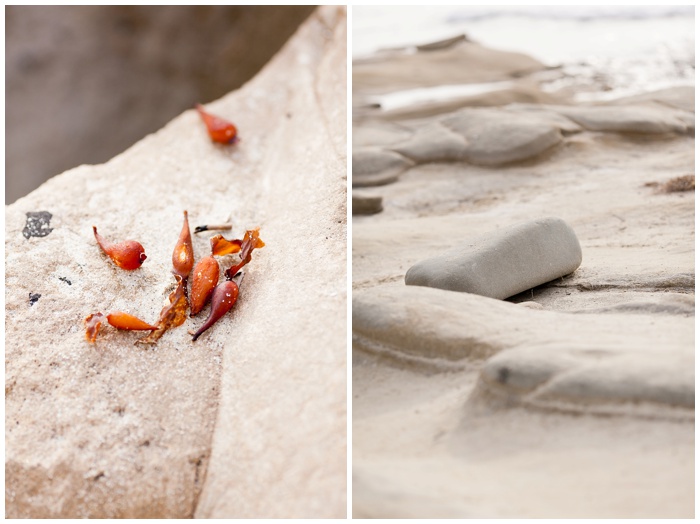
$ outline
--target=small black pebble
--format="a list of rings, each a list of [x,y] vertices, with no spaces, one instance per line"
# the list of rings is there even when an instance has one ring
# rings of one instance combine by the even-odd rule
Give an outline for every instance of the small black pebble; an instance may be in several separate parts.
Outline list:
[[[68,278],[64,277],[59,277],[59,281],[60,280],[67,283],[68,285],[72,285],[72,283]]]
[[[27,212],[25,217],[27,217],[25,226],[23,230],[23,236],[28,239],[31,237],[44,237],[51,233],[53,229],[49,227],[52,214],[46,211],[39,211],[37,212]]]
[[[29,305],[32,306],[38,301],[41,296],[42,295],[37,293],[35,294],[29,293]]]

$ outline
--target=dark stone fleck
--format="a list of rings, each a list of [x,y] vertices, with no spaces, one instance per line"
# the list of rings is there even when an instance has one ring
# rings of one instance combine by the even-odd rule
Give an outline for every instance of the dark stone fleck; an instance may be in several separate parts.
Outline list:
[[[68,278],[64,277],[59,277],[59,281],[60,280],[67,283],[68,285],[72,285],[72,283]]]
[[[31,237],[44,237],[51,233],[53,229],[49,227],[52,214],[46,211],[39,211],[37,212],[27,212],[26,215],[27,216],[25,228],[23,230],[24,237],[28,239]]]
[[[507,367],[503,367],[499,369],[498,374],[498,381],[504,385],[507,381],[509,377],[510,371]]]
[[[41,296],[42,295],[37,293],[35,294],[29,293],[29,305],[32,306],[38,301]]]

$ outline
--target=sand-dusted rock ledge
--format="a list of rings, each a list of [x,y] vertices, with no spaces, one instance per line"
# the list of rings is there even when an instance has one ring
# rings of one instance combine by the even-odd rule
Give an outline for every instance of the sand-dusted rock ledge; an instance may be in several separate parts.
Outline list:
[[[6,209],[6,517],[217,517],[345,517],[346,507],[346,13],[344,8],[322,7],[315,12],[283,49],[249,84],[206,107],[237,124],[242,141],[234,147],[212,145],[195,111],[189,111],[104,165],[82,166],[54,178]],[[89,312],[123,310],[153,322],[173,285],[170,257],[187,209],[191,226],[232,220],[236,237],[248,227],[259,226],[266,247],[253,253],[235,310],[193,344],[186,331],[202,325],[202,315],[166,333],[152,350],[133,346],[138,335],[106,329],[94,346],[85,341],[82,320]],[[99,250],[91,233],[95,224],[106,237],[138,239],[149,257],[140,269],[128,273],[114,267]],[[196,258],[209,253],[209,235],[192,235]]]

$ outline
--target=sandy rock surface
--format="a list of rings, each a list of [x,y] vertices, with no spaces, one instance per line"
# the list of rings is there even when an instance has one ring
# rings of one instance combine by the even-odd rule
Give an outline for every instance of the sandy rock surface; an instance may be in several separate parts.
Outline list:
[[[344,517],[346,508],[346,67],[346,10],[330,7],[319,9],[251,83],[206,107],[237,124],[242,141],[233,147],[212,144],[195,110],[185,113],[106,164],[80,167],[53,178],[33,193],[6,208],[6,441],[6,517]],[[235,309],[193,344],[186,331],[200,327],[208,311],[165,334],[152,349],[134,346],[138,334],[106,328],[94,346],[86,343],[82,321],[89,313],[122,310],[154,322],[174,284],[170,260],[186,208],[192,226],[232,221],[230,238],[258,225],[266,247],[253,252]],[[128,272],[116,268],[97,247],[91,231],[94,224],[106,238],[138,239],[149,256],[140,269]],[[196,259],[209,253],[209,234],[192,235]],[[235,262],[235,255],[222,258],[223,268]]]
[[[399,110],[364,107],[354,112],[354,146],[396,152],[415,162],[393,182],[372,189],[384,202],[380,214],[353,217],[353,516],[358,517],[428,517],[573,518],[693,517],[694,511],[694,106],[692,89],[676,88],[597,105],[553,102],[499,105],[499,96],[428,105],[422,102]],[[408,269],[426,259],[440,260],[433,273],[463,277],[454,248],[469,237],[498,241],[496,231],[545,216],[561,217],[574,230],[581,247],[582,263],[573,273],[541,285],[526,281],[537,269],[521,275],[493,261],[480,283],[491,290],[514,278],[530,288],[504,301],[473,294],[403,284]],[[377,67],[353,95],[371,100],[372,91],[404,89],[391,69],[385,77]],[[447,75],[459,65],[481,79],[480,62],[461,59],[433,65]],[[513,242],[513,259],[527,258],[527,250]],[[488,151],[488,162],[468,151]]]

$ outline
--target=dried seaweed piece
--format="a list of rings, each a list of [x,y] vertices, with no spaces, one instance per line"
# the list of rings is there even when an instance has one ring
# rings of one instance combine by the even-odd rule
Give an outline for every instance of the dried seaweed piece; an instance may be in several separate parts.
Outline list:
[[[218,143],[227,144],[234,144],[238,142],[237,129],[234,124],[222,118],[207,112],[202,105],[198,104],[197,103],[196,108],[199,114],[206,126],[211,140]]]
[[[109,324],[118,329],[125,330],[156,330],[158,328],[143,321],[132,315],[122,312],[112,312],[106,315],[100,312],[90,315],[84,319],[86,330],[86,338],[89,343],[94,343],[106,319]]]
[[[173,273],[181,277],[185,282],[194,265],[194,256],[190,231],[187,211],[184,211],[184,221],[182,229],[176,245],[172,255]]]
[[[664,184],[661,188],[661,192],[667,192],[665,193],[673,192],[694,191],[695,187],[695,176],[692,174],[688,174],[671,179]]]
[[[128,240],[117,243],[111,243],[98,234],[95,226],[93,226],[94,236],[102,250],[107,254],[118,267],[127,270],[133,270],[138,269],[147,258],[144,248],[139,242],[132,240]]]
[[[195,234],[206,231],[215,230],[232,230],[232,224],[217,224],[215,225],[206,225],[196,226],[194,232]]]
[[[210,313],[205,322],[193,336],[192,342],[196,341],[199,337],[229,311],[233,308],[237,300],[239,292],[239,288],[240,278],[238,282],[231,280],[224,281],[214,289],[211,300],[211,308]],[[242,273],[236,276],[242,278]]]
[[[208,256],[201,259],[194,268],[193,274],[192,287],[190,295],[191,308],[190,317],[193,317],[199,313],[206,304],[219,280],[219,275],[220,271],[219,264],[213,256]]]
[[[264,242],[259,237],[259,228],[257,229],[247,230],[242,241],[242,245],[240,254],[241,262],[231,267],[225,272],[226,278],[230,280],[233,279],[243,266],[250,262],[253,249],[265,247]]]
[[[228,240],[224,238],[220,233],[210,239],[212,254],[214,256],[222,256],[237,253],[241,251],[243,241],[238,239]]]
[[[106,317],[101,313],[97,312],[99,313],[91,314],[84,319],[86,329],[86,334],[85,332],[86,340],[90,343],[94,343],[99,332]]]
[[[178,275],[174,275],[178,282],[178,287],[169,295],[169,304],[162,309],[156,329],[146,336],[136,341],[136,344],[154,344],[168,329],[182,325],[185,321],[187,317],[187,301],[185,293],[185,280]]]
[[[118,329],[127,330],[154,330],[158,329],[157,327],[149,324],[132,315],[122,312],[110,312],[106,317],[109,324]]]

